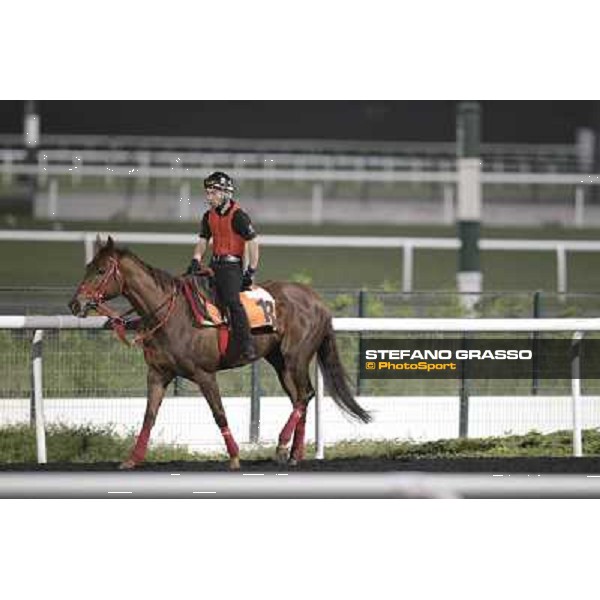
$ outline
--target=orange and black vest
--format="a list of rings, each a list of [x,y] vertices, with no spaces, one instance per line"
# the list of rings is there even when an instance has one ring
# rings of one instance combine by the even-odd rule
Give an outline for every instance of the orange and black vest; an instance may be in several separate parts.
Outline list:
[[[213,239],[213,255],[233,255],[242,257],[244,253],[245,241],[233,228],[232,223],[234,215],[240,207],[236,202],[231,201],[231,207],[226,215],[221,215],[214,209],[210,209],[208,218],[209,225]]]

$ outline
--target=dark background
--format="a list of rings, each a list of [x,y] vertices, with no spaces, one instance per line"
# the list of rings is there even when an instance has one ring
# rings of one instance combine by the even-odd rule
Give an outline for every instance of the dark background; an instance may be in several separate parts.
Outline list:
[[[409,141],[455,141],[455,101],[428,101],[43,101],[39,103],[43,133],[71,134],[158,135],[239,138],[274,138]],[[501,143],[574,143],[576,127],[592,127],[598,131],[600,123],[600,110],[596,101],[482,101],[482,141]],[[0,133],[22,133],[24,101],[0,101]]]

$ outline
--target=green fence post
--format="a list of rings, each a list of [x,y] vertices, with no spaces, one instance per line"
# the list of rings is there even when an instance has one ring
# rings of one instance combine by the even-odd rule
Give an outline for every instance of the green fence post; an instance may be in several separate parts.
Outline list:
[[[464,438],[468,437],[469,402],[469,382],[467,368],[468,361],[463,359],[461,367],[459,411],[459,437]],[[463,333],[462,344],[462,349],[468,349],[468,337]]]
[[[359,351],[357,359],[357,363],[356,388],[358,397],[362,394],[361,363],[361,357],[363,353],[363,337],[362,333],[359,333]],[[358,317],[363,319],[366,315],[366,296],[367,292],[361,288],[358,295]]]
[[[258,361],[254,361],[251,366],[251,394],[250,417],[250,430],[249,437],[251,443],[256,443],[259,441],[260,433],[260,370]]]
[[[456,216],[457,222],[457,234],[460,240],[459,258],[456,278],[458,290],[464,307],[472,312],[475,304],[479,299],[482,288],[482,278],[479,243],[481,223],[481,188],[480,127],[481,113],[479,102],[462,102],[457,103],[456,118],[457,162],[458,191]]]
[[[532,370],[532,394],[537,396],[539,389],[539,360],[538,356],[539,346],[539,332],[535,331],[532,334],[532,349],[533,353]],[[541,318],[541,293],[539,290],[534,292],[533,299],[533,318]]]

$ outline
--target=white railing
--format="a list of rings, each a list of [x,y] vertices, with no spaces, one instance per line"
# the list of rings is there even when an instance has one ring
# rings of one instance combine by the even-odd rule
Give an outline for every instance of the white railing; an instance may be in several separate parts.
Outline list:
[[[420,499],[501,498],[600,498],[600,481],[597,475],[573,474],[511,474],[490,473],[486,474],[403,472],[381,473],[318,473],[292,472],[283,477],[278,473],[260,473],[261,477],[236,477],[228,473],[188,472],[182,477],[175,477],[169,472],[137,472],[134,477],[126,477],[123,473],[85,472],[59,473],[39,472],[0,472],[0,499],[61,498],[70,499],[119,497],[136,499],[145,498],[208,498],[358,498]]]
[[[135,179],[147,183],[150,179],[177,181],[180,187],[180,198],[189,198],[190,182],[194,180],[202,181],[208,172],[218,166],[227,170],[237,181],[268,181],[303,182],[311,185],[311,222],[319,223],[323,222],[323,185],[328,182],[436,183],[441,185],[441,207],[442,223],[452,223],[454,218],[453,199],[458,178],[454,157],[450,160],[414,157],[372,156],[333,156],[282,154],[246,154],[192,153],[184,159],[175,158],[176,154],[120,151],[100,156],[94,151],[72,152],[68,150],[39,151],[37,164],[27,164],[25,150],[4,150],[0,148],[0,174],[3,182],[9,182],[17,175],[35,177],[43,187],[49,180],[47,196],[48,218],[56,217],[59,181],[60,177],[70,177],[74,183],[85,177],[103,178],[107,186],[116,178]],[[504,166],[493,159],[492,170],[481,170],[480,181],[482,185],[542,185],[574,187],[572,211],[568,217],[559,217],[577,227],[583,227],[586,223],[585,187],[600,185],[600,177],[592,173],[578,173],[575,168],[565,172],[535,172],[525,163],[518,172],[505,170]],[[185,214],[187,203],[182,203],[180,208]]]
[[[406,293],[413,291],[414,269],[414,251],[418,249],[445,250],[459,250],[460,240],[452,238],[428,238],[406,237],[306,236],[294,235],[260,235],[260,241],[262,246],[296,247],[402,249],[402,291]],[[540,251],[553,252],[556,257],[556,269],[557,291],[561,295],[567,292],[568,283],[567,252],[600,252],[600,241],[592,240],[546,240],[490,239],[485,238],[480,240],[480,248],[485,251]],[[84,263],[90,262],[93,257],[96,232],[72,231],[0,230],[0,241],[15,241],[82,242],[84,246]],[[197,240],[196,234],[120,232],[110,233],[118,243],[160,244],[193,246]],[[101,236],[105,239],[109,232],[102,232]]]
[[[335,318],[333,322],[335,331],[354,332],[541,332],[573,332],[573,339],[576,350],[584,332],[600,330],[600,318],[532,319],[423,319],[409,318],[405,319],[393,318]],[[0,329],[32,329],[36,331],[34,338],[33,384],[35,405],[35,415],[38,456],[38,462],[46,462],[43,400],[41,342],[44,329],[99,329],[105,327],[107,319],[103,317],[93,317],[84,319],[68,316],[0,316]],[[574,351],[572,361],[571,400],[573,456],[582,456],[582,419],[579,351]],[[325,435],[323,417],[324,388],[322,375],[317,367],[316,375],[315,424],[316,458],[323,459],[325,455]]]
[[[196,154],[199,150],[210,154],[225,153],[234,157],[242,153],[257,155],[290,153],[300,163],[306,157],[316,157],[325,160],[345,155],[360,159],[406,157],[439,157],[450,161],[456,157],[456,142],[429,142],[320,140],[302,139],[250,139],[156,136],[127,136],[43,134],[43,153],[65,152],[69,158],[84,151],[96,153],[99,159],[105,161],[115,154],[128,153],[130,157],[139,153],[168,154],[174,158]],[[511,163],[527,162],[575,165],[585,161],[576,144],[504,144],[481,142],[481,156],[499,160],[508,159]],[[23,146],[23,134],[0,134],[0,148],[17,153]]]
[[[319,166],[312,168],[308,159],[300,166],[291,167],[285,166],[277,168],[276,158],[266,159],[263,165],[245,164],[242,159],[227,171],[237,180],[259,181],[350,182],[414,183],[443,183],[454,184],[458,182],[458,172],[450,166],[444,169],[428,170],[423,168],[423,162],[415,158],[411,162],[379,159],[377,165],[349,158],[335,168]],[[50,177],[94,177],[140,179],[165,179],[204,180],[210,167],[215,164],[214,159],[205,165],[184,166],[180,162],[172,165],[130,164],[86,164],[79,160],[75,163],[53,164],[43,160],[36,165],[13,161],[14,157],[4,154],[0,170],[5,178],[9,179],[16,175],[27,175],[44,180]],[[480,177],[481,184],[590,186],[600,184],[600,178],[595,173],[517,172],[504,172],[482,171]]]

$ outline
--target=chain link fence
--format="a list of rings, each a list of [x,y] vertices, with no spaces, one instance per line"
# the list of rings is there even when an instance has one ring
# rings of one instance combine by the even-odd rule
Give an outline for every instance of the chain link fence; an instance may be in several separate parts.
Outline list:
[[[45,333],[44,350],[44,392],[47,397],[96,397],[146,396],[145,368],[142,352],[125,346],[112,335],[104,331],[50,331]],[[382,290],[359,290],[328,289],[319,291],[335,317],[371,317],[458,318],[468,316],[462,306],[459,294],[450,292],[417,292],[409,294]],[[600,294],[558,294],[536,292],[532,293],[483,293],[476,309],[476,316],[493,318],[570,317],[593,317],[600,314]],[[359,380],[358,375],[358,347],[360,334],[339,332],[337,336],[339,348],[346,369],[361,395],[376,395],[455,394],[461,383],[453,381],[389,381]],[[0,398],[27,397],[30,389],[30,357],[33,332],[29,331],[0,331]],[[2,287],[0,291],[0,314],[46,315],[67,314],[66,305],[72,293],[71,288],[20,288]],[[249,394],[252,386],[252,368],[246,367],[218,374],[223,396],[243,396]],[[532,393],[532,381],[473,381],[470,388],[473,394]],[[262,360],[258,368],[260,395],[270,396],[283,394],[274,370]],[[537,382],[535,393],[568,393],[569,382],[546,382]],[[198,393],[194,384],[178,379],[169,392],[174,395],[193,395]],[[127,304],[123,301],[115,303],[116,308],[125,310]],[[387,334],[382,337],[406,337],[406,334]],[[382,335],[370,332],[369,338]],[[423,337],[421,333],[415,332],[414,336]]]
[[[469,398],[469,435],[528,431],[541,423],[550,430],[569,426],[570,380],[536,380],[534,372],[530,380],[449,380],[431,379],[389,380],[359,379],[358,356],[361,333],[338,332],[337,339],[343,364],[366,408],[377,412],[375,423],[366,427],[348,425],[345,430],[348,439],[385,437],[392,431],[405,438],[432,439],[456,435],[461,399]],[[85,420],[92,404],[113,423],[141,423],[146,388],[146,368],[141,350],[127,347],[107,331],[91,330],[45,331],[43,346],[43,393],[59,416]],[[336,317],[465,317],[459,294],[449,292],[405,293],[382,290],[324,289],[320,293]],[[223,397],[231,399],[230,422],[245,431],[250,419],[250,404],[247,399],[253,393],[261,398],[260,439],[273,441],[289,410],[287,401],[274,403],[269,398],[285,396],[274,371],[264,360],[253,368],[249,366],[219,373],[218,380]],[[537,292],[533,293],[483,293],[476,309],[477,317],[593,317],[600,314],[600,294],[556,294]],[[0,330],[0,423],[29,419],[28,399],[31,394],[31,351],[33,330]],[[39,315],[67,314],[66,306],[73,289],[0,287],[0,314]],[[178,378],[167,391],[167,397],[180,396],[185,405],[165,409],[177,423],[178,436],[185,430],[200,444],[213,428],[211,419],[195,385]],[[600,380],[582,381],[582,393],[589,398],[584,403],[584,424],[598,426],[594,397],[600,394]],[[325,409],[325,428],[335,429],[344,420],[333,407]],[[409,334],[369,333],[367,337],[443,337],[442,334],[415,333]],[[477,334],[481,337],[528,337],[542,334]],[[135,399],[134,405],[120,403],[117,398]],[[198,429],[200,422],[208,429]],[[125,302],[117,306],[126,310]]]

